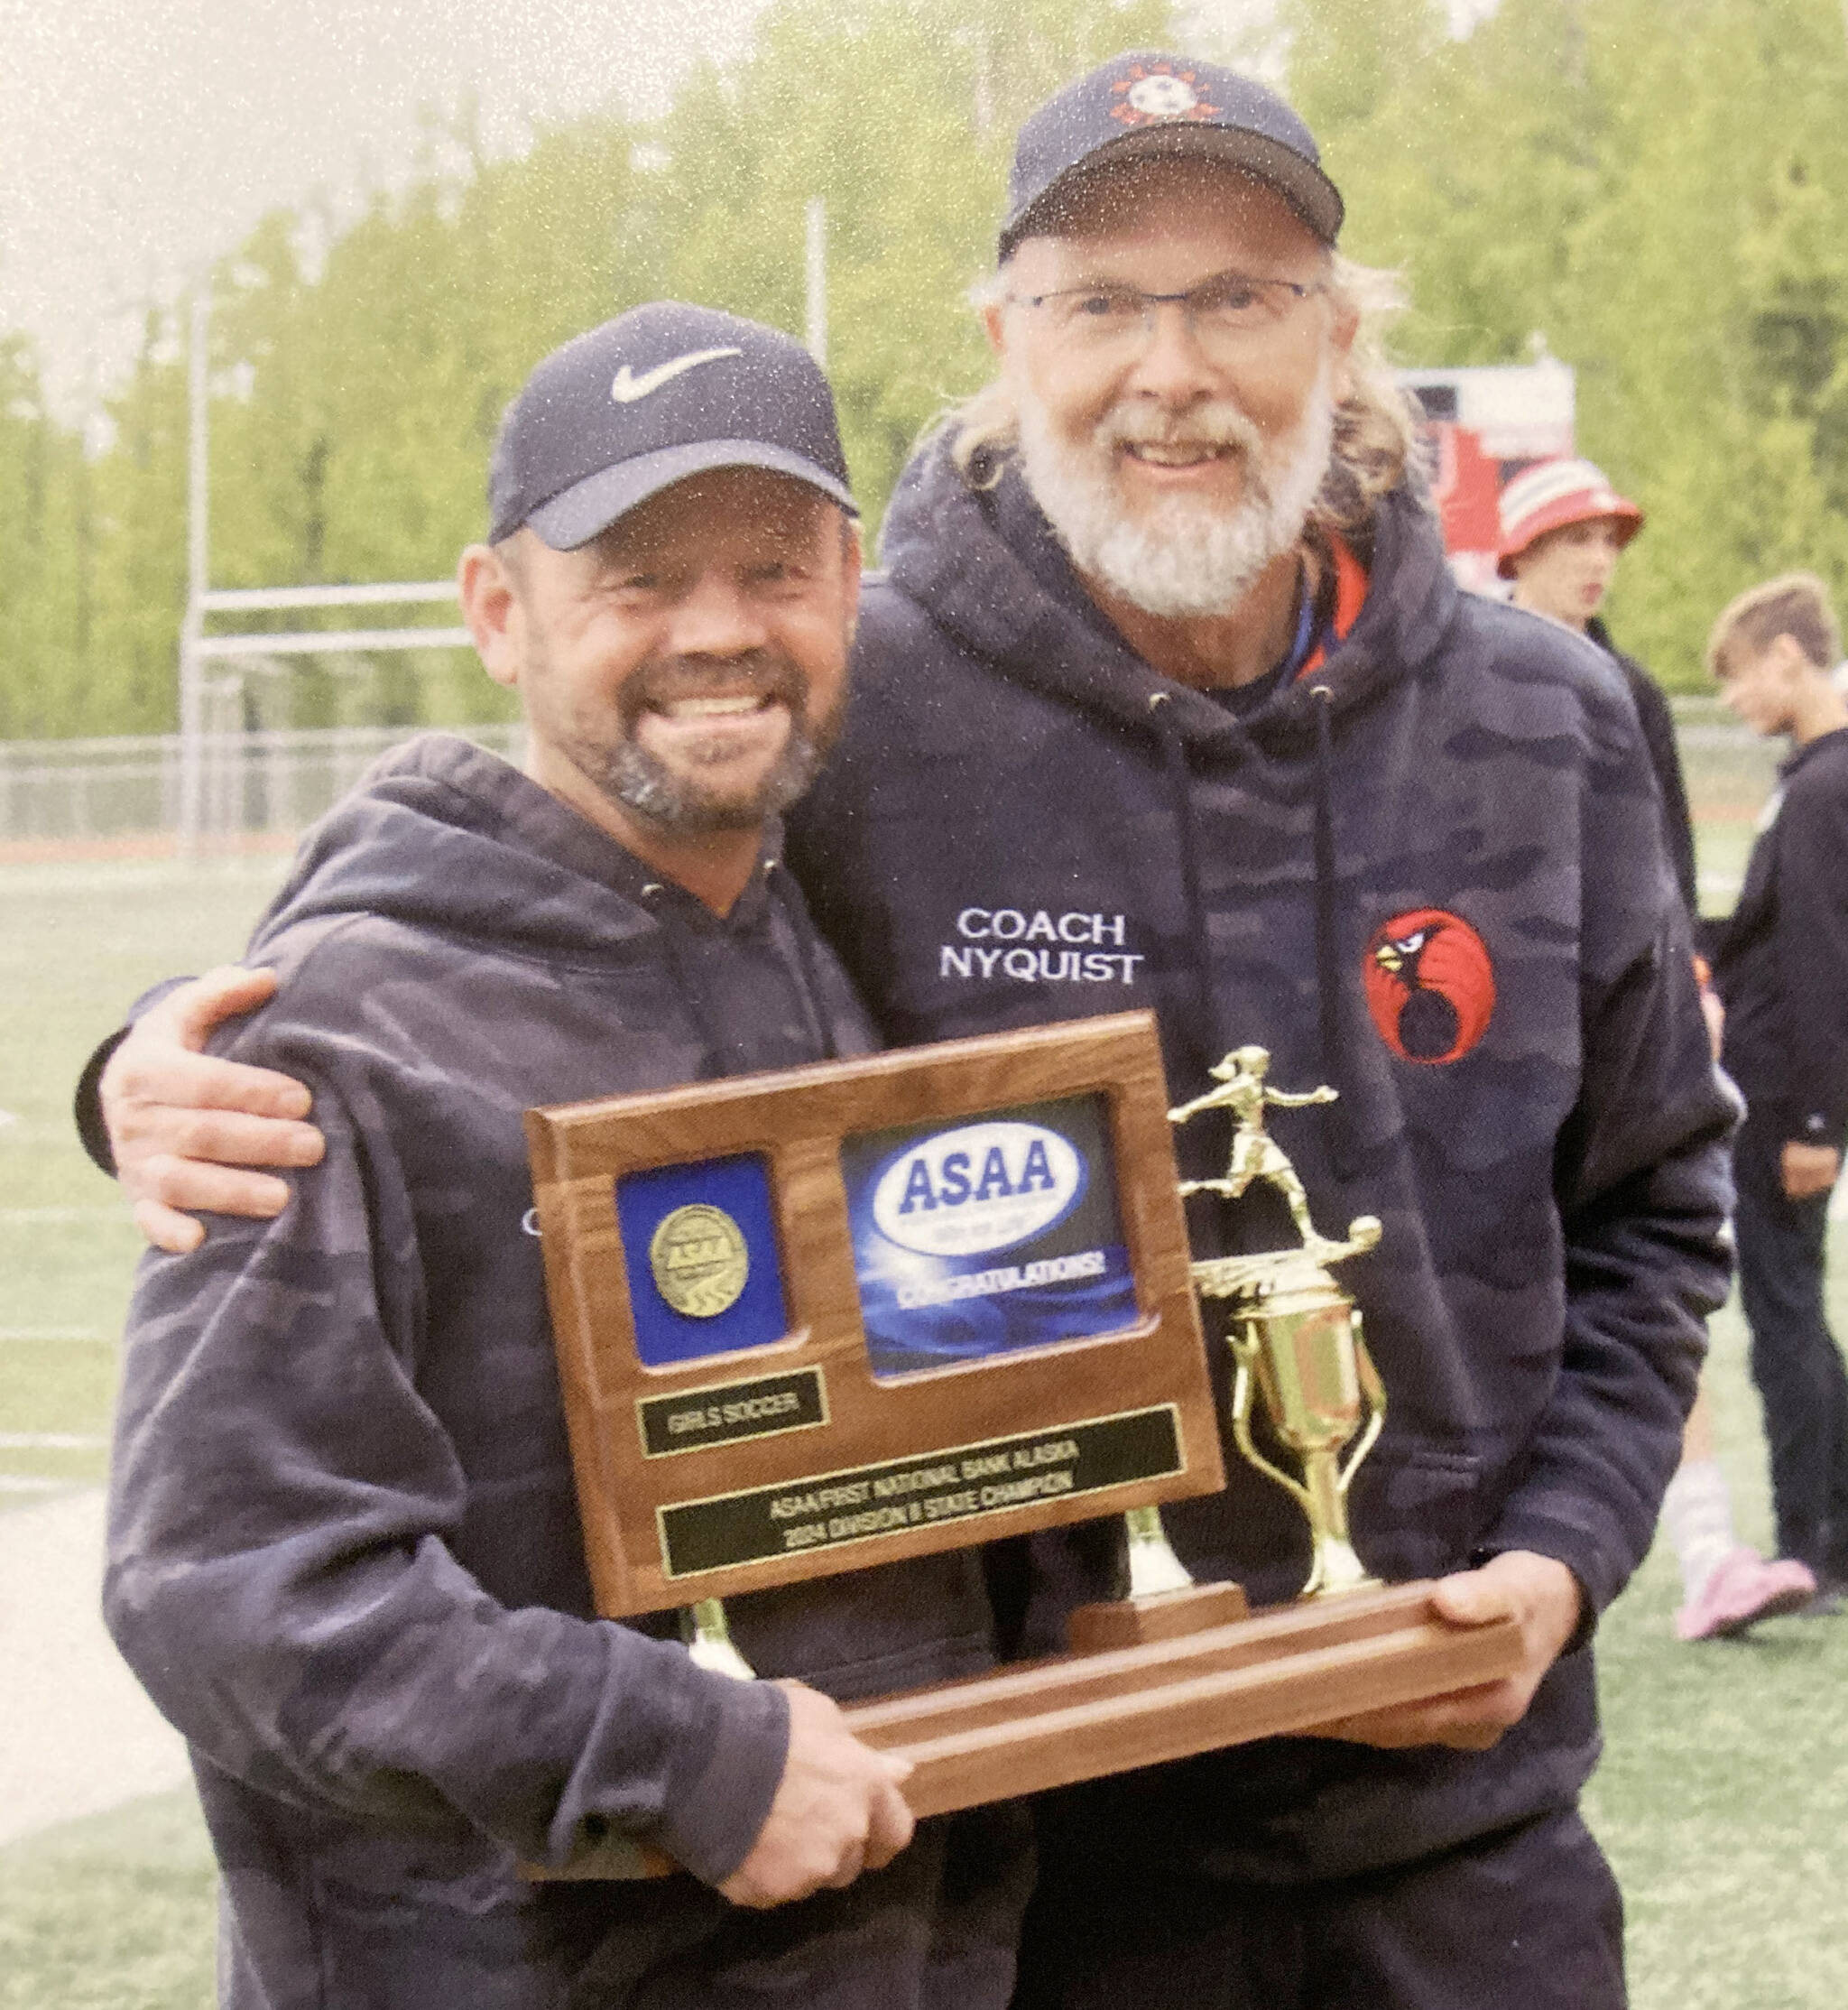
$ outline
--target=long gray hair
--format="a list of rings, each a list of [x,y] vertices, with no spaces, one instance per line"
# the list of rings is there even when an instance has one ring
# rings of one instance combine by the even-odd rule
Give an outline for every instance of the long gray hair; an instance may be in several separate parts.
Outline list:
[[[1417,458],[1418,408],[1396,380],[1384,349],[1384,330],[1407,304],[1398,273],[1361,264],[1338,254],[1330,255],[1329,290],[1333,300],[1356,315],[1357,331],[1349,359],[1352,387],[1336,410],[1329,469],[1311,511],[1311,522],[1342,533],[1362,529],[1371,521],[1377,501],[1409,476],[1421,478]],[[972,488],[992,486],[1018,444],[1019,423],[1013,386],[998,377],[932,422],[931,434],[947,428],[955,463]],[[996,304],[1005,292],[1005,268],[973,291],[976,306]]]

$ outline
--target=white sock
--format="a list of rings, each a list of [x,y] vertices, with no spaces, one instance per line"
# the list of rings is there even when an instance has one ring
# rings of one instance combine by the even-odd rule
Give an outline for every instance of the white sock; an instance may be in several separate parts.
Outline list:
[[[1663,1503],[1662,1523],[1677,1556],[1686,1599],[1697,1598],[1716,1565],[1736,1545],[1730,1509],[1730,1497],[1724,1476],[1716,1459],[1684,1463],[1668,1486]]]

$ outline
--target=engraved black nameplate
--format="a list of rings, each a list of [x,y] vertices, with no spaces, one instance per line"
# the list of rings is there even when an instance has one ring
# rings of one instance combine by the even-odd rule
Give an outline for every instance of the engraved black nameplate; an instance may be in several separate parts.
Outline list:
[[[923,1525],[982,1517],[1186,1470],[1175,1404],[1162,1406],[813,1477],[790,1483],[656,1508],[664,1574],[677,1579],[767,1558],[882,1539]]]
[[[773,1376],[639,1400],[635,1408],[645,1458],[662,1457],[827,1423],[827,1407],[822,1375],[818,1369],[798,1369]]]

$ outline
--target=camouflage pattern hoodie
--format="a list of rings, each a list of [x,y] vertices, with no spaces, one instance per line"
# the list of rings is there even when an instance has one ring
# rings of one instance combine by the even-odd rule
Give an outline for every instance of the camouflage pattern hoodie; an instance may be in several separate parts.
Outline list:
[[[1325,1233],[1365,1211],[1384,1221],[1380,1249],[1344,1268],[1391,1398],[1383,1436],[1354,1483],[1355,1545],[1386,1579],[1437,1574],[1514,1547],[1566,1561],[1595,1616],[1645,1554],[1697,1377],[1705,1314],[1725,1293],[1728,1104],[1707,1056],[1685,912],[1664,859],[1659,809],[1631,701],[1604,653],[1552,623],[1456,590],[1428,510],[1403,489],[1381,506],[1363,549],[1339,552],[1331,630],[1303,672],[1245,717],[1152,671],[1096,611],[1012,465],[985,487],[964,480],[940,437],[905,472],[882,533],[888,576],[865,596],[845,738],[790,825],[789,860],[890,1042],[915,1042],[1148,1005],[1159,1014],[1173,1100],[1198,1093],[1210,1063],[1244,1042],[1268,1047],[1278,1088],[1338,1088],[1332,1107],[1271,1115]],[[1410,1860],[1573,1799],[1598,1749],[1589,1651],[1569,1652],[1549,1673],[1524,1722],[1487,1755],[1285,1740],[1171,1767],[1160,1847],[1255,1877],[1331,1876]],[[1237,1578],[1257,1601],[1289,1597],[1307,1570],[1305,1524],[1227,1440],[1228,1489],[1166,1512],[1171,1537],[1197,1576]],[[1097,1586],[1113,1536],[1039,1539],[1027,1645],[1052,1644],[1065,1607]],[[1190,1202],[1197,1249],[1279,1246],[1297,1238],[1271,1194],[1256,1190],[1235,1208]],[[1194,1121],[1177,1135],[1185,1172],[1224,1172],[1224,1117]]]
[[[1006,2002],[1019,1866],[973,1831],[934,1823],[879,1877],[772,1914],[734,1913],[712,1890],[747,1854],[780,1780],[788,1729],[782,1693],[696,1669],[666,1620],[651,1630],[593,1618],[543,1292],[521,1114],[527,1106],[804,1062],[870,1044],[864,1015],[784,873],[769,865],[722,920],[500,760],[447,736],[429,736],[389,758],[310,835],[250,950],[282,974],[277,999],[231,1031],[219,1051],[308,1081],[329,1148],[274,1222],[217,1220],[198,1252],[144,1259],[133,1301],[111,1486],[106,1616],[128,1662],[189,1743],[223,1876],[222,2001],[236,2005],[533,2006],[803,2000],[845,2006]],[[730,1602],[735,1636],[762,1676],[798,1674],[841,1698],[975,1672],[990,1663],[990,1617],[975,1561],[959,1552]],[[657,1846],[704,1879],[532,1885],[514,1872],[614,1833]]]

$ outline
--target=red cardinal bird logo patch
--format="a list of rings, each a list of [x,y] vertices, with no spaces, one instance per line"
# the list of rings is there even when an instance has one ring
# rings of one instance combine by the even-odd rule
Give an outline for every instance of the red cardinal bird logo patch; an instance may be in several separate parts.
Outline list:
[[[1457,1061],[1479,1042],[1492,1018],[1496,996],[1492,963],[1480,933],[1465,921],[1448,911],[1430,908],[1406,911],[1389,919],[1372,934],[1364,955],[1363,983],[1370,1012],[1378,1031],[1392,1052],[1408,1061],[1432,1065]]]

